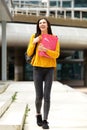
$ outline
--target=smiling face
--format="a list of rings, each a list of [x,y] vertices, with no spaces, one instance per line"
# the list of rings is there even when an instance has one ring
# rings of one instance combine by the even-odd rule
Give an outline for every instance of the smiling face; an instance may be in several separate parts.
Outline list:
[[[41,31],[41,34],[45,33],[44,34],[48,33],[48,25],[46,20],[45,19],[41,19],[39,22],[39,27]]]

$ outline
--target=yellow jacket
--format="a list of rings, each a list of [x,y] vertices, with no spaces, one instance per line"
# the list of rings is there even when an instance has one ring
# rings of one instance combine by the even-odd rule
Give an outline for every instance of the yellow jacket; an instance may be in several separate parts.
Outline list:
[[[32,66],[42,67],[46,68],[51,67],[56,67],[56,58],[58,58],[60,54],[60,46],[58,41],[55,51],[51,50],[47,50],[47,52],[46,53],[51,57],[49,58],[43,56],[39,56],[38,53],[38,48],[39,42],[37,45],[36,50],[36,54],[34,55],[32,60],[31,63]],[[35,34],[33,34],[30,39],[30,41],[28,45],[27,51],[27,55],[30,56],[32,55],[34,50],[35,46],[36,45],[32,44],[35,36]]]

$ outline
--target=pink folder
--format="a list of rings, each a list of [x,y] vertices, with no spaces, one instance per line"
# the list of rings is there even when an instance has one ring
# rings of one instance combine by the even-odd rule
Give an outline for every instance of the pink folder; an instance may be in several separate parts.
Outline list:
[[[50,34],[43,34],[41,35],[42,37],[40,42],[45,46],[43,47],[46,47],[47,49],[54,50],[56,49],[57,40],[58,42],[58,37]],[[39,51],[39,55],[42,56],[48,57],[49,59],[49,57],[45,52],[41,51]]]

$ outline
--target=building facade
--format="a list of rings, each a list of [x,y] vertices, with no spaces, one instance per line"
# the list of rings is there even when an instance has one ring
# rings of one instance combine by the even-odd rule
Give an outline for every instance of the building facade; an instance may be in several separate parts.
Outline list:
[[[13,0],[14,8],[15,8],[14,10],[15,12],[19,12],[23,11],[24,13],[29,14],[43,15],[55,17],[60,17],[67,18],[65,17],[72,18],[78,18],[83,19],[87,18],[87,1],[85,0]]]
[[[24,13],[25,15],[43,15],[47,16],[48,15],[52,17],[62,17],[66,19],[67,17],[75,19],[78,18],[82,20],[87,18],[87,9],[86,11],[87,5],[87,1],[85,0],[49,0],[49,5],[46,0],[13,0],[13,2],[14,8],[11,7],[11,9],[12,13],[16,13],[16,14],[20,13]],[[67,50],[63,48],[62,47],[60,58],[58,59],[57,66],[57,70],[55,71],[55,75],[54,79],[64,83],[66,83],[70,85],[84,85],[84,59],[86,55],[86,54],[83,49],[77,50],[79,49]],[[31,65],[26,63],[25,60],[24,54],[26,50],[27,46],[25,47],[21,46],[21,41],[20,43],[20,47],[16,47],[8,46],[7,51],[7,80],[24,81],[32,81],[33,79],[33,69]],[[39,9],[39,13],[37,10],[37,14],[35,14],[35,11],[37,7],[38,4]],[[44,10],[44,11],[41,10],[45,9]],[[1,80],[1,75],[0,78]],[[47,9],[48,7],[48,11]],[[64,52],[66,53],[63,53]]]

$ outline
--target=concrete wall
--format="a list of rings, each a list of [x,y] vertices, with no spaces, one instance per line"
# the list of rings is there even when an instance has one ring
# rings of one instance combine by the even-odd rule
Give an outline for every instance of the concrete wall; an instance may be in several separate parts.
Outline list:
[[[53,34],[57,35],[59,37],[60,45],[62,49],[87,49],[87,28],[80,28],[72,27],[56,26],[52,26]],[[7,42],[9,47],[27,47],[29,40],[31,35],[36,32],[36,25],[34,24],[14,23],[8,23],[7,26]],[[0,46],[1,44],[1,34],[0,36]],[[1,33],[1,25],[0,27],[0,35]]]

